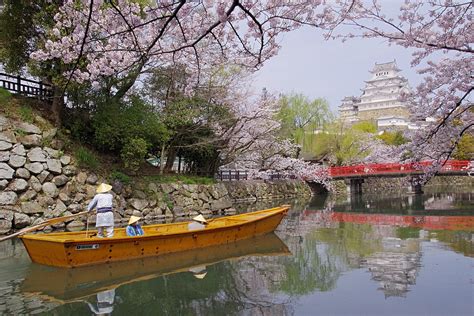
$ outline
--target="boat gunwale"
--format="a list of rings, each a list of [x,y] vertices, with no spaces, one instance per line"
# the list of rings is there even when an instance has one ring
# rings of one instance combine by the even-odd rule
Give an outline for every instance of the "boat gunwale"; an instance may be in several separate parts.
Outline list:
[[[233,223],[229,225],[188,231],[149,234],[140,236],[129,236],[105,238],[96,237],[88,238],[83,237],[75,239],[54,239],[54,235],[72,234],[76,234],[79,232],[61,232],[45,234],[29,234],[20,236],[21,239],[38,241],[69,245],[79,243],[83,244],[94,243],[104,244],[130,242],[142,241],[152,239],[159,239],[205,233],[214,232],[251,224],[288,211],[290,206],[285,205],[269,209],[259,211],[240,214],[229,216],[225,216],[216,218],[215,221],[221,220],[234,219],[237,217],[243,217],[255,214],[268,213],[266,215],[256,218],[243,221],[239,223]],[[173,226],[179,223],[165,223],[167,224],[154,224],[145,226],[148,228],[168,226]],[[179,222],[181,224],[188,223],[191,221]],[[126,228],[119,228],[120,230],[124,230]]]

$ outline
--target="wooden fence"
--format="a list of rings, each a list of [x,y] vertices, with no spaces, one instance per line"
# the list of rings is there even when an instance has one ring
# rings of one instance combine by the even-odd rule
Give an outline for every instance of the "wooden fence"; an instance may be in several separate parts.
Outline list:
[[[19,76],[14,76],[4,73],[0,73],[0,87],[4,88],[12,93],[36,98],[43,100],[51,101],[53,96],[52,86],[39,81],[28,79],[23,78]]]

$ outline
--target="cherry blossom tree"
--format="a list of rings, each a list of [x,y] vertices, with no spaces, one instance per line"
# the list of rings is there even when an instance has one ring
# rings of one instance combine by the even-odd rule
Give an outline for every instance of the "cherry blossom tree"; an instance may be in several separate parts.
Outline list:
[[[433,158],[441,162],[450,157],[460,138],[466,133],[472,133],[474,118],[472,99],[474,64],[472,44],[474,40],[472,0],[423,0],[405,1],[400,8],[398,16],[389,16],[378,0],[337,0],[325,2],[317,0],[219,1],[153,1],[147,6],[134,1],[66,0],[55,17],[55,24],[42,48],[32,53],[31,57],[38,61],[59,60],[63,63],[64,83],[66,87],[70,81],[89,82],[95,87],[100,87],[102,78],[112,76],[118,80],[111,90],[117,98],[123,97],[140,77],[156,67],[168,67],[178,64],[187,66],[187,85],[185,91],[190,93],[201,84],[202,74],[220,64],[230,63],[255,71],[267,60],[277,54],[279,47],[277,39],[280,34],[308,25],[327,29],[326,37],[347,39],[356,37],[386,39],[389,43],[414,50],[412,64],[424,78],[423,82],[404,98],[409,102],[413,115],[423,119],[430,117],[434,119],[427,128],[414,133],[410,144],[405,148],[414,160]],[[234,132],[244,141],[248,137]],[[237,123],[233,131],[241,130]]]
[[[417,67],[424,80],[410,93],[404,97],[408,102],[412,115],[417,119],[432,118],[427,128],[419,130],[411,135],[411,142],[403,148],[410,152],[413,160],[436,159],[441,163],[450,157],[462,136],[467,133],[473,133],[474,117],[472,94],[473,89],[474,59],[472,42],[474,44],[473,1],[431,0],[406,1],[401,5],[398,16],[391,16],[385,12],[382,3],[376,0],[370,1],[355,0],[353,1],[335,1],[326,7],[333,20],[327,27],[327,38],[340,38],[344,40],[356,37],[386,39],[391,44],[413,49],[412,67]]]

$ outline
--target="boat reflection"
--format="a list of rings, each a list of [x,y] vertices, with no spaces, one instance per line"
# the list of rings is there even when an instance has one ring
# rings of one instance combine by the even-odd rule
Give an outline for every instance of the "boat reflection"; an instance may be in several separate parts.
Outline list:
[[[288,248],[274,233],[273,233],[228,244],[164,255],[163,256],[92,266],[69,269],[52,267],[35,264],[31,265],[21,286],[21,291],[26,294],[38,295],[48,300],[58,300],[63,302],[80,301],[94,294],[105,291],[115,289],[125,284],[152,279],[164,275],[187,271],[193,271],[202,266],[208,266],[222,261],[250,256],[274,256],[291,254]]]

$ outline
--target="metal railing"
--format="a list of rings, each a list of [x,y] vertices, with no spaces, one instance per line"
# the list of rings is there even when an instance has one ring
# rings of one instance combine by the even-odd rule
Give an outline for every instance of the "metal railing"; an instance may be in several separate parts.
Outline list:
[[[248,180],[249,175],[247,170],[219,170],[216,175],[215,177],[217,180],[224,181],[233,181]]]
[[[220,181],[231,181],[250,180],[250,174],[248,170],[221,170],[216,173],[215,178]],[[261,178],[261,180],[273,180],[290,179],[294,179],[298,178],[294,175],[286,173],[273,172],[266,175],[265,178]]]
[[[22,95],[29,97],[34,97],[43,100],[52,100],[53,94],[53,90],[51,85],[43,83],[44,82],[24,78],[20,76],[15,76],[0,72],[0,87],[4,88],[12,93]]]
[[[430,161],[421,161],[423,162],[411,163],[404,163],[406,164],[398,163],[374,164],[357,165],[353,166],[331,167],[329,169],[329,174],[331,177],[335,177],[363,175],[367,175],[400,174],[404,174],[424,172],[424,169],[431,167],[433,163]],[[469,173],[471,166],[471,161],[449,160],[441,167],[440,171],[445,172],[464,172]]]

